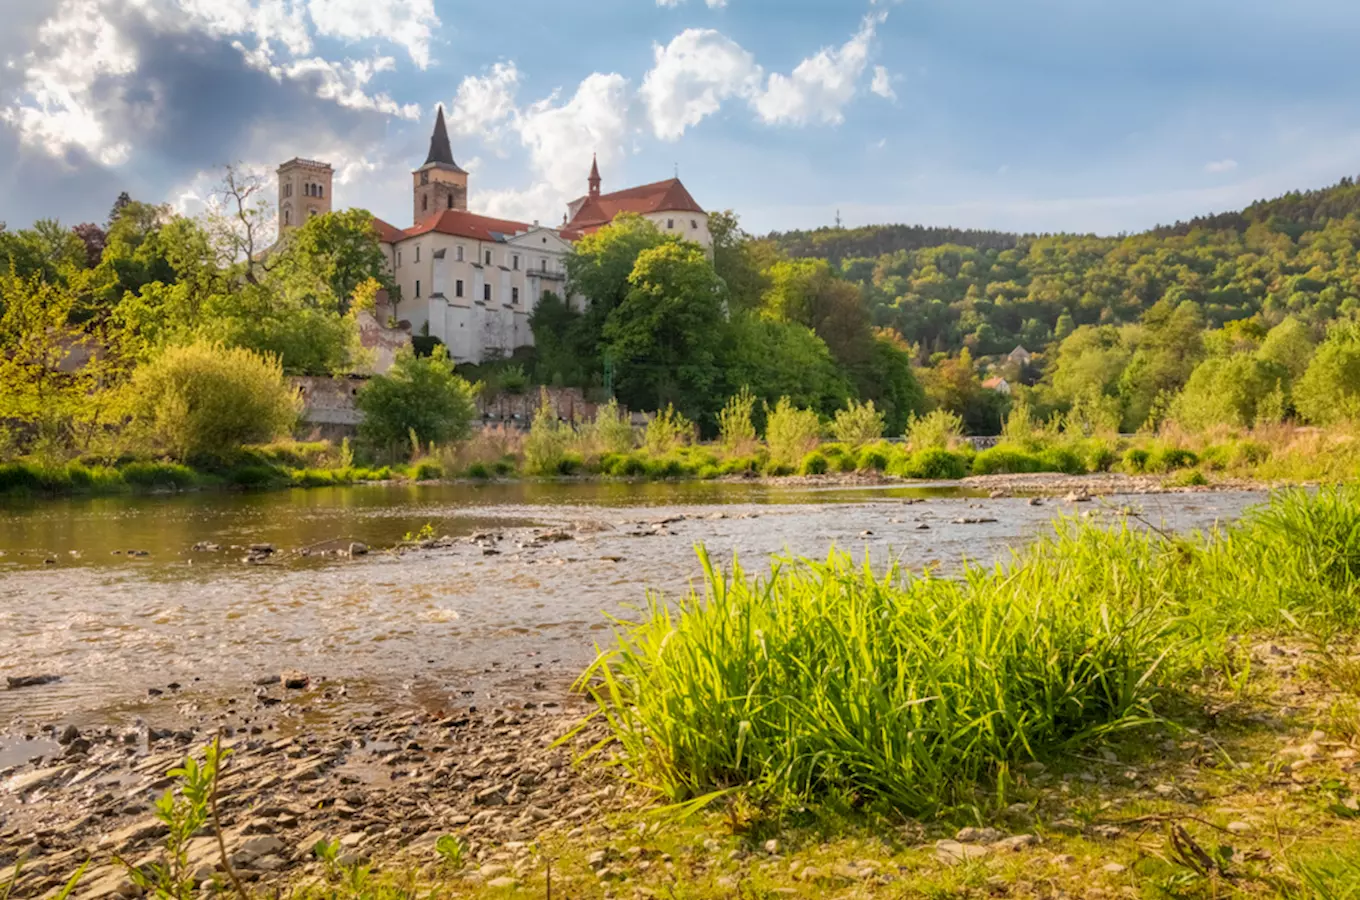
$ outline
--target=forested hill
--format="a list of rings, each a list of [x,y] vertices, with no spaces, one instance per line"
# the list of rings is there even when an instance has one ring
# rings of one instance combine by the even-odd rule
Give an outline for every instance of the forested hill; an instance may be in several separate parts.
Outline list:
[[[947,244],[987,250],[1003,250],[1015,248],[1021,239],[1019,235],[995,231],[931,227],[916,225],[876,225],[850,229],[826,227],[811,231],[793,231],[769,234],[768,239],[789,256],[824,258],[835,264],[846,258],[876,256],[903,250],[909,251]]]
[[[1131,236],[1025,235],[914,226],[885,226],[773,234],[767,240],[791,255],[823,257],[845,278],[859,285],[876,326],[895,330],[922,349],[921,358],[936,352],[955,354],[967,347],[974,358],[1007,353],[1018,344],[1041,354],[1081,326],[1145,323],[1145,314],[1161,301],[1188,308],[1202,328],[1215,329],[1230,321],[1253,318],[1266,328],[1292,315],[1320,335],[1331,320],[1360,314],[1360,189],[1349,177],[1334,186],[1259,202],[1239,212],[1211,216]]]
[[[1197,217],[1189,221],[1154,229],[1153,233],[1159,236],[1184,235],[1194,230],[1220,231],[1224,230],[1243,231],[1255,224],[1268,224],[1295,237],[1325,225],[1328,220],[1341,218],[1360,213],[1360,188],[1348,176],[1332,187],[1302,192],[1292,192],[1276,199],[1257,201],[1243,210]]]

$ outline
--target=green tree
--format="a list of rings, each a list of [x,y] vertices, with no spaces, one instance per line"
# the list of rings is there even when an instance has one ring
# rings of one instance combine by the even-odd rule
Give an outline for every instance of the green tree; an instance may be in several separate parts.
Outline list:
[[[1286,373],[1283,367],[1260,359],[1247,352],[1225,357],[1211,357],[1196,367],[1183,390],[1175,399],[1169,416],[1179,424],[1190,429],[1203,429],[1222,424],[1238,427],[1250,427],[1256,423],[1259,406],[1280,389]]]
[[[446,349],[440,344],[429,357],[418,357],[408,349],[401,349],[388,373],[373,377],[360,389],[355,405],[363,415],[359,428],[360,437],[376,448],[389,452],[408,443],[411,433],[423,444],[449,442],[467,437],[475,414],[475,392],[473,386],[456,374]]]
[[[1293,396],[1294,406],[1307,421],[1320,425],[1360,421],[1360,326],[1353,323],[1342,323],[1332,327],[1326,339],[1318,348],[1304,374],[1294,386]]]
[[[266,442],[288,432],[301,408],[297,391],[288,382],[277,359],[245,349],[227,347],[202,341],[169,348],[135,372],[130,388],[133,421],[157,443],[181,459],[227,459],[244,444]]]
[[[1275,363],[1283,368],[1291,382],[1304,374],[1316,347],[1310,328],[1294,316],[1288,316],[1265,335],[1258,351],[1258,357],[1263,361]]]
[[[278,259],[270,272],[271,279],[280,284],[295,285],[298,290],[329,293],[325,306],[333,305],[341,312],[346,312],[357,288],[366,281],[375,280],[386,290],[395,291],[372,213],[362,209],[351,209],[312,217],[302,226],[290,232],[274,251]]]
[[[756,398],[772,404],[786,395],[796,406],[815,409],[828,415],[843,405],[851,394],[850,385],[823,341],[809,328],[799,323],[770,319],[750,312],[734,312],[725,333],[721,356],[726,392],[734,393],[744,387],[752,391]]]
[[[624,300],[609,314],[603,333],[610,352],[618,367],[617,391],[621,400],[633,409],[658,409],[671,403],[692,418],[715,412],[721,373],[718,364],[724,305],[724,288],[699,245],[667,241],[640,253],[628,281],[630,288]]]

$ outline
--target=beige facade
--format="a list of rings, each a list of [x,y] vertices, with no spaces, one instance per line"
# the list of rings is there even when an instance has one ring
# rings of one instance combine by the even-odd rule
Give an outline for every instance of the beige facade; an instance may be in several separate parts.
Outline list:
[[[333,199],[332,191],[333,169],[328,163],[300,158],[296,158],[281,165],[277,171],[278,191],[278,227],[280,235],[293,228],[299,227],[313,216],[329,213],[332,209]]]
[[[522,232],[505,235],[503,240],[487,240],[432,231],[393,243],[394,273],[402,298],[396,312],[397,319],[410,323],[413,334],[426,334],[441,339],[455,360],[476,363],[510,355],[516,348],[534,344],[528,320],[545,291],[562,294],[565,281],[565,257],[571,247],[555,230],[533,226]]]
[[[682,210],[668,211],[664,210],[652,213],[644,213],[643,217],[654,223],[663,234],[674,236],[680,239],[697,243],[705,249],[711,256],[713,248],[713,242],[706,213]]]

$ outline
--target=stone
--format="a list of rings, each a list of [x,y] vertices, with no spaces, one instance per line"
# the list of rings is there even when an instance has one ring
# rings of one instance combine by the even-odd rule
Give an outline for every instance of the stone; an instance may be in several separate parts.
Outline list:
[[[514,877],[508,876],[501,876],[485,882],[488,888],[499,890],[504,889],[510,889],[516,887],[518,883]]]
[[[511,872],[509,866],[497,863],[490,863],[480,867],[479,874],[483,879],[489,881]]]
[[[992,849],[1001,852],[1017,852],[1021,850],[1039,844],[1038,836],[1031,834],[1022,834],[1004,838],[992,844]]]
[[[955,840],[962,843],[991,844],[1001,839],[1004,835],[995,828],[985,828],[965,827],[956,834]]]
[[[958,841],[942,840],[935,844],[935,854],[938,860],[951,865],[978,859],[987,855],[989,851],[987,847],[975,844],[966,844]]]
[[[276,836],[270,835],[258,835],[247,840],[236,850],[236,855],[248,858],[260,857],[282,853],[286,848],[284,842]]]
[[[1235,834],[1244,834],[1249,833],[1253,830],[1253,826],[1249,823],[1242,821],[1235,821],[1228,824],[1226,827],[1229,832]]]
[[[348,550],[350,557],[367,555],[370,551],[370,548],[365,544],[361,542],[352,542],[349,546]]]
[[[1092,828],[1092,833],[1097,836],[1109,840],[1113,840],[1119,838],[1122,834],[1122,829],[1117,826],[1111,825],[1100,825]]]
[[[43,686],[61,681],[61,676],[52,674],[39,674],[37,675],[13,676],[6,676],[7,688],[13,690],[30,687]]]
[[[779,841],[776,839],[770,839],[765,842],[763,846],[766,853],[773,855],[778,853],[780,848]]]
[[[1109,874],[1119,874],[1125,871],[1127,867],[1124,865],[1116,862],[1112,862],[1103,866],[1101,870]]]
[[[70,744],[81,737],[79,729],[74,724],[68,724],[57,738],[58,743],[64,746]]]
[[[308,675],[300,670],[292,669],[286,669],[279,675],[279,680],[286,689],[302,690],[308,687],[310,683],[310,679]]]

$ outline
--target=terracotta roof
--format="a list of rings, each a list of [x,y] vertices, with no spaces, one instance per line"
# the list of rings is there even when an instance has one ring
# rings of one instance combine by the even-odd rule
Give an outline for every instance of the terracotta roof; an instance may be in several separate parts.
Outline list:
[[[589,195],[574,202],[580,204],[576,214],[568,224],[565,230],[587,232],[609,223],[620,213],[632,213],[643,214],[674,211],[704,213],[703,208],[699,206],[680,181],[674,178],[663,181],[596,196]]]
[[[982,382],[981,386],[986,389],[992,389],[994,390],[1006,384],[1006,380],[1002,377],[997,376],[986,380]]]
[[[379,236],[381,242],[390,244],[395,242],[401,240],[404,235],[401,229],[395,227],[381,219],[374,217],[374,224]]]
[[[482,216],[463,210],[444,210],[437,216],[432,216],[412,227],[400,232],[397,240],[407,239],[431,232],[490,242],[502,241],[518,233],[530,230],[536,226],[525,223]]]

